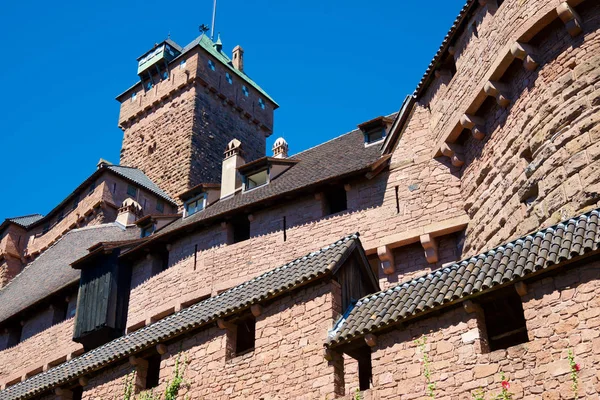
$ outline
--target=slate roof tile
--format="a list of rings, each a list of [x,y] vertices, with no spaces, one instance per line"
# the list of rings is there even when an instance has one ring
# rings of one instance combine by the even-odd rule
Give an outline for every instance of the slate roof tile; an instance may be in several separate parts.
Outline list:
[[[172,232],[225,214],[234,210],[239,209],[295,191],[315,185],[337,177],[341,177],[367,170],[372,164],[381,159],[381,154],[378,146],[365,146],[363,134],[360,130],[355,130],[312,148],[290,157],[291,160],[300,160],[297,164],[293,165],[284,173],[266,185],[254,189],[219,201],[203,210],[185,218],[180,219],[168,225],[149,238],[148,245]]]
[[[596,209],[590,212],[528,235],[478,255],[380,292],[366,296],[357,302],[353,309],[338,321],[326,341],[327,346],[334,347],[361,337],[365,334],[379,330],[448,303],[490,290],[497,286],[524,278],[534,273],[600,248],[600,210]]]
[[[30,214],[32,215],[20,216],[22,217],[7,218],[7,220],[23,227],[26,228],[34,224],[44,217],[43,215],[39,214]]]
[[[117,165],[110,165],[106,167],[106,168],[123,177],[139,185],[171,203],[176,205],[176,201],[169,196],[139,169],[125,166]]]
[[[250,307],[252,304],[275,297],[292,289],[326,275],[337,269],[357,247],[361,247],[357,234],[352,234],[336,242],[265,273],[209,299],[200,302],[152,324],[108,343],[69,361],[32,377],[0,392],[0,400],[13,400],[29,398],[59,385],[75,379],[79,376],[99,369],[114,361],[128,356],[183,333]]]
[[[19,274],[0,290],[0,322],[5,320],[40,301],[59,290],[78,282],[80,275],[80,271],[71,268],[69,264],[89,253],[87,248],[99,242],[133,239],[139,237],[139,230],[135,228],[125,230],[122,226],[115,223],[111,223],[72,230],[67,233],[38,257],[25,267],[23,271]]]

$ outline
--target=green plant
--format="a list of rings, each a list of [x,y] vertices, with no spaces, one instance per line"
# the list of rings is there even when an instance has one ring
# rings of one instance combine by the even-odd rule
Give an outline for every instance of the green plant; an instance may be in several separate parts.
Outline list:
[[[360,388],[356,388],[356,390],[354,394],[353,400],[362,400],[362,394],[360,390],[358,389]]]
[[[476,400],[485,400],[485,395],[486,397],[485,391],[481,388],[477,389],[472,395],[473,399]]]
[[[175,363],[175,367],[172,379],[167,381],[164,394],[164,400],[176,400],[180,390],[185,385],[184,378],[184,374],[187,363],[187,359],[184,355],[183,363],[181,360],[181,351],[177,356]],[[134,396],[135,392],[134,382],[136,370],[134,370],[125,376],[125,385],[124,389],[123,400],[161,400],[163,396],[155,394],[153,390],[140,392],[138,396]],[[189,396],[186,395],[184,399],[189,399]]]
[[[579,388],[578,373],[581,369],[580,364],[576,363],[573,351],[569,348],[568,354],[568,358],[570,366],[572,385],[572,389],[575,399],[579,399],[578,392]]]
[[[510,387],[510,383],[503,372],[501,372],[501,392],[492,398],[498,400],[512,400],[513,396],[513,393],[509,392]],[[481,388],[472,393],[473,400],[485,400],[486,396],[485,391]]]
[[[429,357],[426,347],[427,338],[424,334],[421,339],[415,340],[415,344],[419,347],[422,354],[423,360],[424,370],[424,374],[426,381],[426,395],[434,400],[435,394],[436,384],[432,381],[431,374],[431,369]]]

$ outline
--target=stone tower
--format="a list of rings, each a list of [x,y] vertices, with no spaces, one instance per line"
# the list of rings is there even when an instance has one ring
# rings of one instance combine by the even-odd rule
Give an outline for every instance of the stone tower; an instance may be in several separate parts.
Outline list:
[[[243,144],[247,162],[265,156],[265,140],[273,131],[273,112],[278,106],[271,97],[246,75],[243,69],[243,50],[238,45],[233,52],[233,61],[223,52],[220,37],[215,44],[206,35],[202,35],[183,48],[169,39],[157,44],[138,59],[138,75],[141,80],[117,97],[120,107],[119,126],[124,132],[120,164],[140,168],[156,183],[173,198],[188,189],[200,183],[220,182],[222,155],[228,142],[237,137]]]

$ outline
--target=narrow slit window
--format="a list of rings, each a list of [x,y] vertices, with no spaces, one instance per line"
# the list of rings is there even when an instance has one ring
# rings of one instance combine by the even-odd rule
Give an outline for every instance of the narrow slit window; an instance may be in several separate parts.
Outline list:
[[[157,387],[159,383],[161,358],[160,353],[155,355],[151,356],[147,359],[148,363],[148,366],[146,374],[146,385],[145,389],[149,389]]]
[[[82,386],[78,386],[72,389],[72,400],[82,400],[83,396],[83,388]]]
[[[236,338],[235,355],[240,355],[252,351],[255,347],[255,332],[256,328],[255,319],[253,316],[247,316],[246,318],[240,319],[236,325]]]

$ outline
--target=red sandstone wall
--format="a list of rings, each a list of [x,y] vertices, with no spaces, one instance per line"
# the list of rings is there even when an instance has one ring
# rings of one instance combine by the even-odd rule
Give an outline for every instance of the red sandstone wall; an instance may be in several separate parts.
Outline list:
[[[494,118],[488,123],[489,139],[480,142],[470,138],[466,144],[466,166],[464,170],[462,190],[465,200],[465,209],[472,219],[467,233],[466,253],[473,254],[534,230],[541,226],[547,226],[579,213],[600,200],[598,185],[600,178],[600,124],[600,94],[598,87],[600,80],[600,6],[591,4],[580,11],[587,31],[574,39],[566,33],[561,23],[548,28],[539,44],[541,67],[530,73],[518,66],[509,73],[512,92],[520,94],[506,111],[493,104],[485,114]],[[538,195],[526,203],[527,190],[537,185]],[[522,155],[531,154],[530,159]]]
[[[322,283],[305,288],[291,296],[286,296],[263,307],[263,313],[256,321],[256,346],[254,351],[226,361],[226,331],[213,327],[201,331],[183,340],[168,346],[168,353],[163,356],[159,388],[154,391],[159,394],[164,390],[165,382],[171,377],[176,355],[181,350],[189,362],[184,380],[190,385],[189,391],[183,390],[180,395],[181,399],[187,393],[193,398],[231,399],[252,398],[309,399],[333,397],[334,387],[334,367],[323,358],[322,345],[328,329],[332,328],[334,303],[331,292],[331,284]],[[91,380],[84,393],[84,399],[117,398],[123,391],[125,375],[128,371],[127,364],[107,370]]]
[[[81,345],[72,341],[73,327],[74,318],[70,318],[62,322],[54,325],[32,336],[13,347],[0,351],[0,384],[24,376],[31,371],[38,370],[54,360],[59,360],[64,357],[63,361],[68,355],[81,349]]]
[[[403,326],[402,330],[397,330],[378,336],[378,343],[373,353],[374,386],[365,398],[389,399],[406,398],[425,398],[425,381],[421,354],[413,340],[427,334],[428,342],[427,349],[431,362],[432,378],[436,385],[436,399],[472,399],[471,394],[480,387],[487,388],[488,393],[498,393],[500,386],[500,371],[505,372],[511,383],[511,390],[515,395],[514,399],[572,399],[570,369],[567,359],[568,350],[572,349],[582,369],[579,374],[580,398],[596,399],[599,386],[598,347],[600,343],[600,303],[597,298],[600,293],[600,262],[595,262],[584,266],[567,270],[560,274],[528,283],[529,292],[523,299],[523,303],[530,342],[503,350],[482,353],[477,343],[469,343],[466,333],[476,333],[478,324],[474,314],[467,314],[461,307],[424,320]]]

